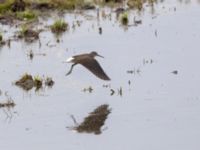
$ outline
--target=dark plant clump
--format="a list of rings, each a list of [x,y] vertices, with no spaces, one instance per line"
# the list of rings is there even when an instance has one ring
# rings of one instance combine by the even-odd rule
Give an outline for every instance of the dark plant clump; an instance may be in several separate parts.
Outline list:
[[[15,82],[15,86],[16,85],[27,91],[31,90],[34,86],[36,90],[37,90],[41,89],[43,85],[43,79],[41,77],[37,76],[36,75],[33,79],[32,75],[26,74],[24,74],[19,80]],[[44,84],[47,86],[53,86],[54,82],[49,76],[44,82],[45,82]]]
[[[64,32],[68,29],[68,25],[64,20],[58,19],[60,20],[55,21],[53,25],[50,26],[52,32],[55,33],[59,33],[57,34]]]

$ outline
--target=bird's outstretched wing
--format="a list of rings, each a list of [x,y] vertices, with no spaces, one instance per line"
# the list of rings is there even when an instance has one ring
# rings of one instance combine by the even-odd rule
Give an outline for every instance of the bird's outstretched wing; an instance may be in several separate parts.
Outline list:
[[[96,60],[92,58],[88,58],[89,59],[85,59],[83,62],[79,63],[81,64],[89,70],[95,75],[101,79],[106,80],[110,80],[110,79],[106,74],[100,65]]]

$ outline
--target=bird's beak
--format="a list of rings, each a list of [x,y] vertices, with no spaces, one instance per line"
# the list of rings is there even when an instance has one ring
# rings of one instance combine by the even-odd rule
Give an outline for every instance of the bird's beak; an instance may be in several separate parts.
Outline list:
[[[99,56],[99,57],[104,58],[104,57],[98,54],[96,55]]]

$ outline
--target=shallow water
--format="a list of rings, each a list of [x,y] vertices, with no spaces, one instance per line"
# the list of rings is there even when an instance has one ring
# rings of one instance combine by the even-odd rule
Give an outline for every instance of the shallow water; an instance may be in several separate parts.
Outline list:
[[[82,14],[76,13],[67,13],[63,16],[70,26],[70,30],[59,37],[60,43],[56,43],[56,37],[47,29],[40,33],[40,37],[41,47],[38,41],[28,44],[22,41],[17,41],[11,42],[11,47],[4,46],[0,50],[0,71],[1,75],[0,82],[0,89],[3,93],[0,97],[0,101],[6,100],[5,91],[13,99],[16,104],[15,108],[10,110],[0,108],[0,149],[8,150],[15,149],[36,149],[40,150],[47,149],[77,149],[114,149],[118,150],[125,149],[129,150],[134,149],[144,150],[147,149],[154,150],[158,149],[169,150],[167,149],[195,150],[199,149],[200,145],[198,140],[200,136],[200,97],[199,93],[200,85],[200,72],[197,65],[200,63],[199,56],[200,25],[199,16],[200,12],[198,2],[192,1],[188,4],[170,1],[156,5],[154,14],[149,7],[139,15],[135,11],[130,11],[130,20],[129,24],[132,25],[134,16],[142,20],[142,24],[137,26],[123,27],[116,19],[116,15],[109,9],[105,8],[104,11],[109,16],[97,19],[97,15],[96,11],[87,11]],[[70,115],[74,115],[78,122],[82,122],[84,117],[95,108],[103,104],[108,104],[112,111],[107,120],[105,126],[102,127],[103,131],[101,135],[87,134],[80,134],[66,128],[75,125]],[[97,78],[87,70],[81,66],[76,66],[70,76],[64,76],[71,66],[62,62],[72,55],[89,52],[94,50],[105,57],[105,59],[97,58],[101,65],[112,80],[108,83]],[[45,88],[37,92],[33,90],[26,92],[12,84],[26,72],[34,76],[38,75],[51,76],[56,84],[51,88]],[[41,19],[39,27],[49,26],[59,16],[55,15],[45,20]],[[1,25],[2,29],[11,31],[4,34],[6,38],[12,36],[16,29]],[[77,19],[82,23],[73,30],[72,25]],[[83,92],[83,89],[90,86],[94,89],[91,93]],[[27,55],[31,49],[35,55],[32,61]],[[117,93],[121,86],[122,90],[122,97]],[[100,26],[103,31],[101,35],[97,32]],[[112,97],[110,89],[116,90]],[[108,84],[111,88],[105,88],[102,86]],[[178,75],[171,73],[176,70],[178,71]],[[132,70],[132,75],[126,72]],[[131,85],[127,84],[130,79]],[[47,54],[44,56],[40,54]]]

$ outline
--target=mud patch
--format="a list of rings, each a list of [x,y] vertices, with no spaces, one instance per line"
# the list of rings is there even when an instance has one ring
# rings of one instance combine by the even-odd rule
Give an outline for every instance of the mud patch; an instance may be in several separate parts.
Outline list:
[[[89,116],[85,118],[83,122],[75,127],[72,129],[74,129],[80,133],[84,133],[82,132],[88,133],[101,134],[101,128],[104,124],[108,116],[111,112],[111,109],[109,109],[109,105],[105,104],[103,105],[101,105],[94,110],[93,112],[89,113]]]

